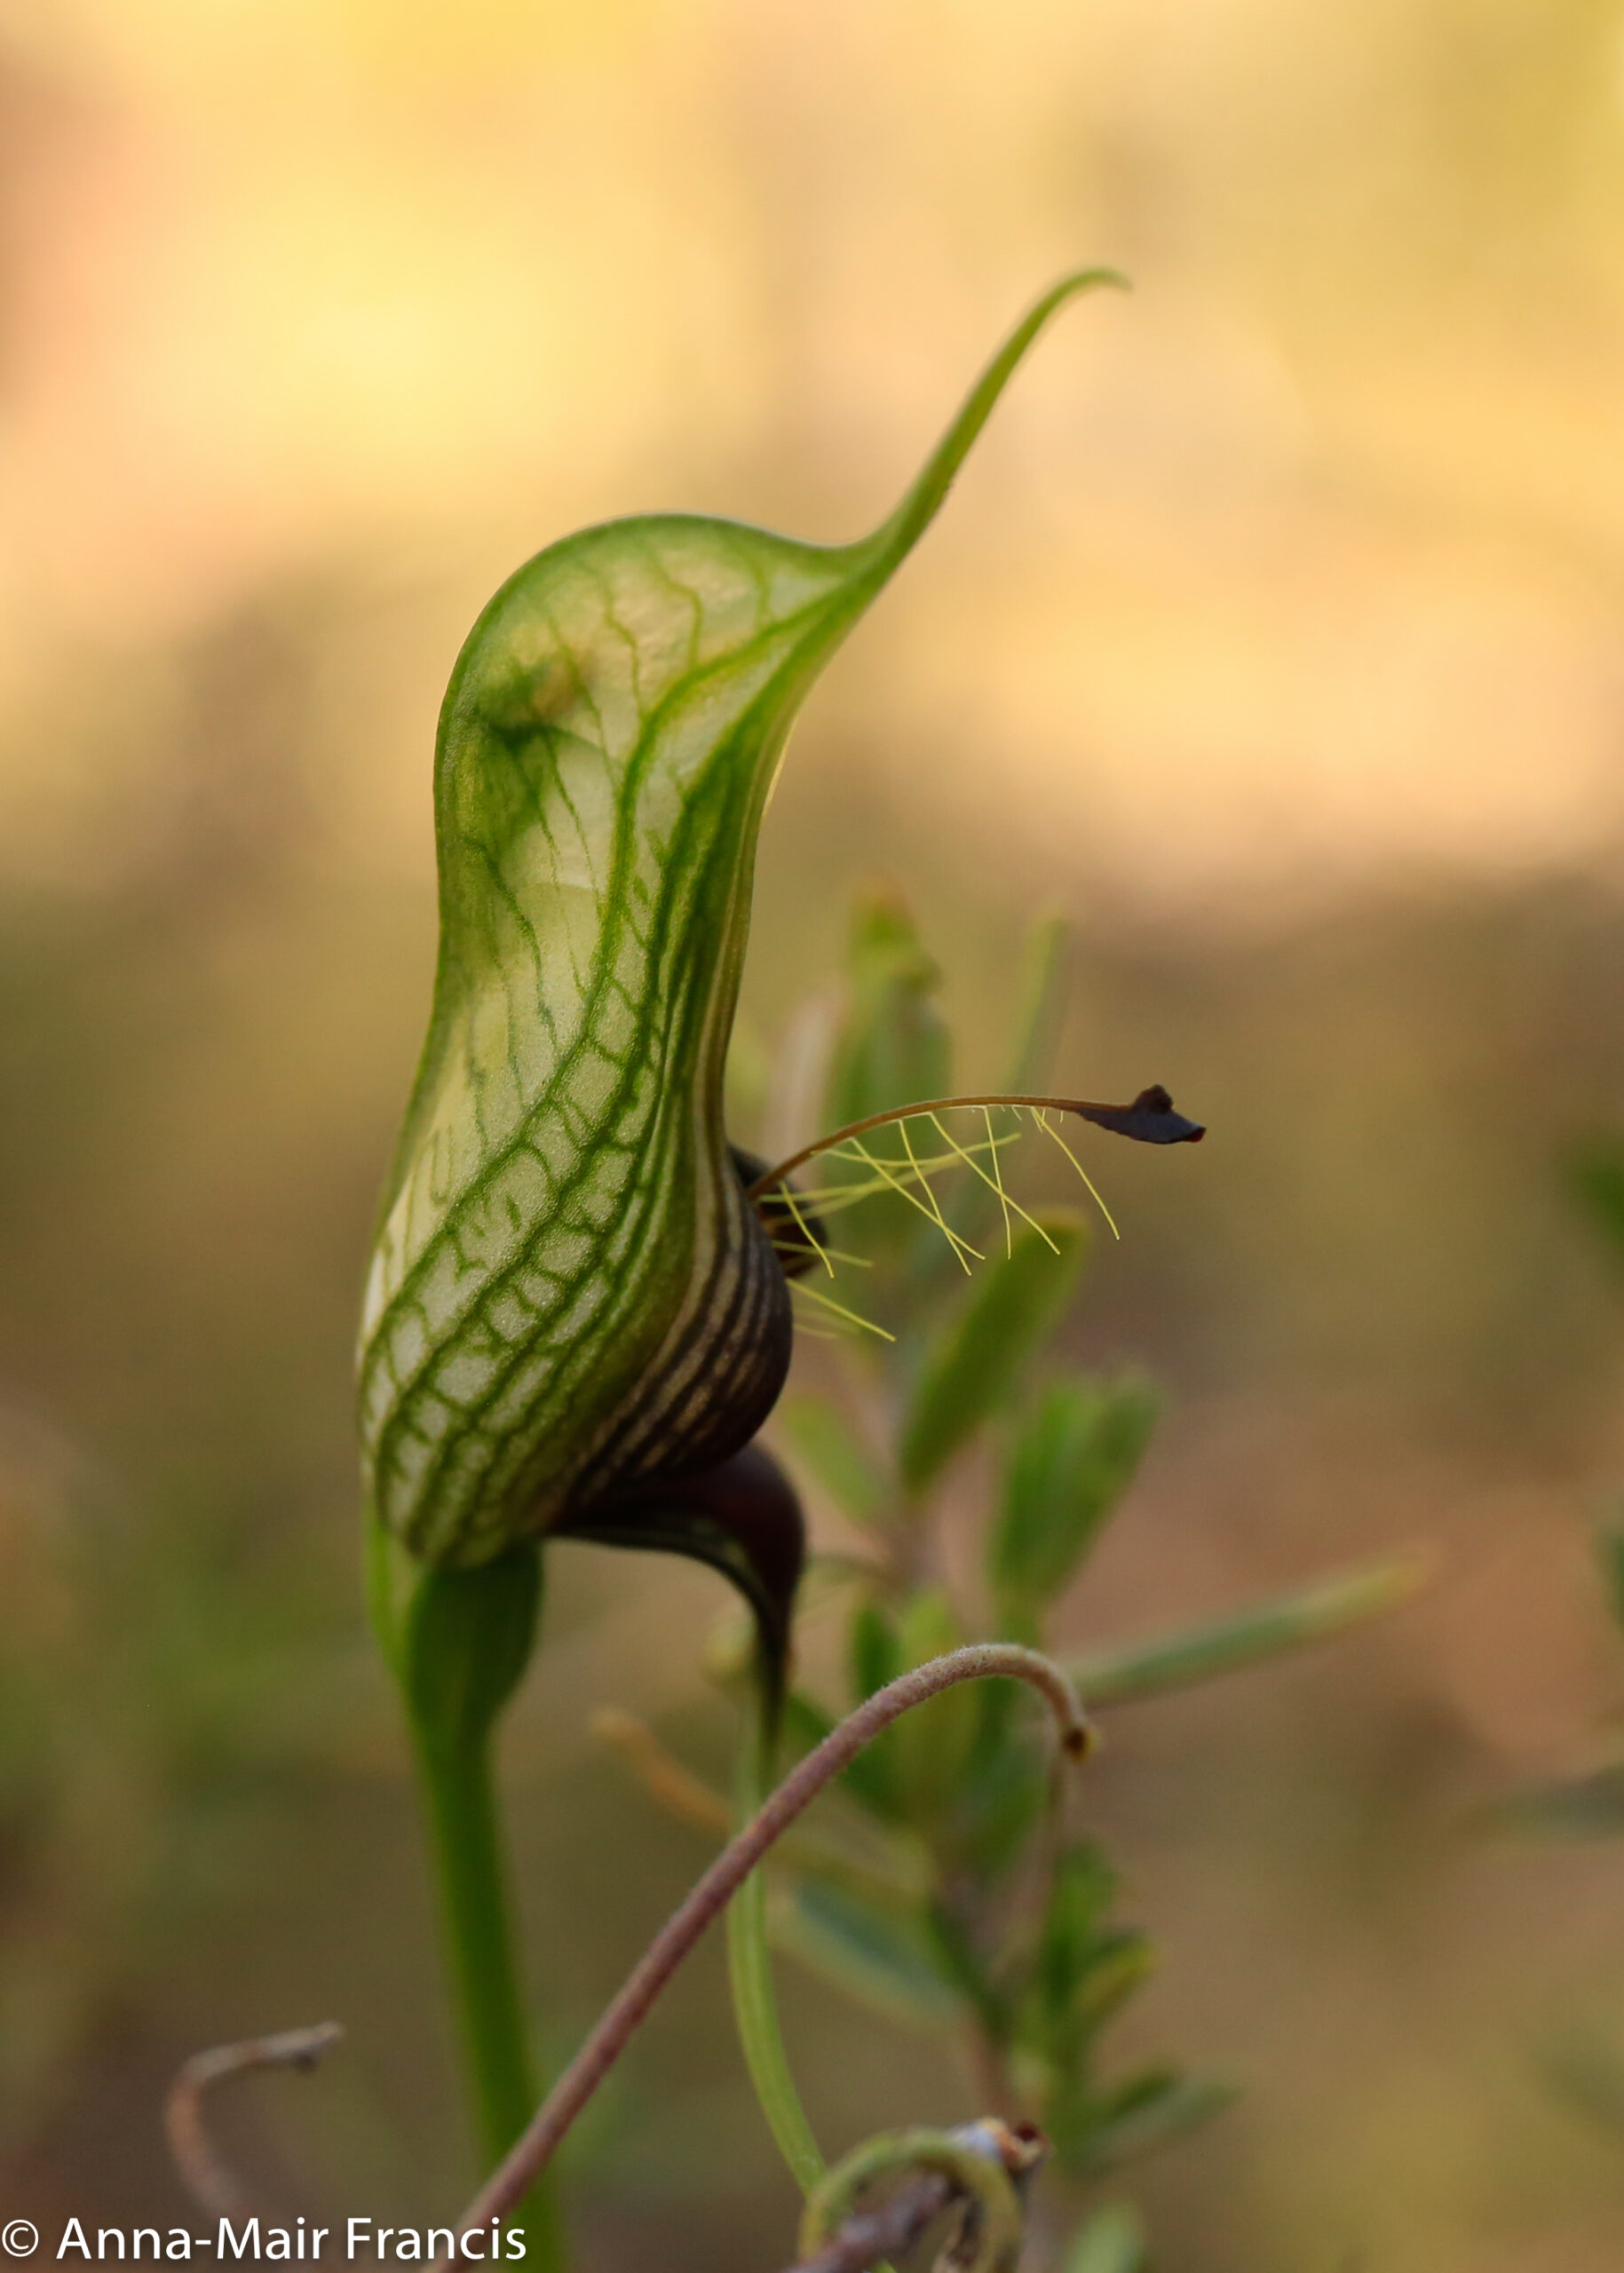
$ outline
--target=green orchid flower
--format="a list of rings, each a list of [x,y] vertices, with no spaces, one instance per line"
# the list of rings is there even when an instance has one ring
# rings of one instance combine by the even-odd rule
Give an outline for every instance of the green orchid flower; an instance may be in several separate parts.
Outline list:
[[[779,1646],[800,1556],[793,1498],[764,1453],[745,1451],[778,1398],[789,1364],[791,1317],[783,1267],[724,1132],[722,1079],[748,933],[756,843],[784,740],[812,680],[928,527],[1010,375],[1055,309],[1111,274],[1097,270],[1066,279],[1035,305],[988,367],[901,506],[873,535],[852,546],[815,547],[720,520],[669,514],[625,519],[569,536],[519,569],[486,608],[459,657],[442,709],[435,775],[442,937],[428,1040],[386,1188],[366,1297],[359,1376],[367,1493],[375,1521],[424,1565],[470,1569],[549,1534],[669,1546],[722,1564],[744,1588]]]
[[[359,1401],[375,1621],[406,1699],[425,1797],[487,2162],[495,2162],[521,2128],[535,2096],[501,1870],[489,1740],[534,1647],[543,1540],[566,1536],[693,1555],[726,1572],[756,1611],[768,1723],[782,1683],[803,1532],[794,1492],[755,1437],[784,1386],[793,1335],[788,1279],[819,1251],[783,1176],[733,1152],[723,1124],[723,1075],[748,938],[756,843],[788,733],[815,677],[920,538],[1012,372],[1054,311],[1082,290],[1122,280],[1098,269],[1067,277],[1040,300],[994,357],[898,511],[859,543],[820,548],[713,518],[634,517],[570,535],[519,568],[487,606],[457,659],[440,717],[434,780],[441,939],[428,1037],[380,1208],[360,1338]],[[561,2262],[551,2203],[539,2195],[526,2206],[533,2266]]]

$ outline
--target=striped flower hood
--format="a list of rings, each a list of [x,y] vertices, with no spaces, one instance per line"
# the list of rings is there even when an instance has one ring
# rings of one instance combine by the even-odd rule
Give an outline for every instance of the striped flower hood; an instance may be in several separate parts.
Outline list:
[[[799,704],[827,659],[919,539],[1011,371],[1055,308],[1100,274],[1069,278],[1038,304],[992,361],[899,511],[862,543],[822,549],[720,520],[670,515],[622,520],[569,536],[520,567],[483,611],[456,665],[440,719],[434,785],[441,940],[427,1041],[384,1193],[368,1283],[360,1353],[360,1421],[368,1502],[376,1523],[430,1566],[474,1566],[541,1534],[566,1532],[677,1546],[727,1564],[731,1553],[693,1545],[709,1525],[771,1531],[788,1489],[748,1446],[780,1393],[788,1362],[791,1319],[783,1271],[731,1154],[722,1119],[722,1078],[747,939],[756,844],[777,760]]]

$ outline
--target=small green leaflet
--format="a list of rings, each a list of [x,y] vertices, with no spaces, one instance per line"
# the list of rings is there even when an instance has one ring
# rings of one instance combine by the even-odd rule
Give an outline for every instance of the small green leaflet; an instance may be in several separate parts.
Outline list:
[[[541,553],[508,581],[480,616],[456,663],[441,715],[435,773],[441,941],[429,1034],[384,1195],[365,1303],[360,1363],[360,1428],[371,1509],[386,1530],[431,1564],[474,1565],[528,1538],[649,1498],[665,1480],[730,1461],[772,1409],[788,1366],[791,1327],[784,1277],[730,1157],[722,1122],[722,1073],[746,945],[756,844],[772,774],[796,712],[818,673],[920,537],[1016,365],[1055,309],[1085,289],[1121,280],[1097,270],[1066,278],[1040,300],[991,361],[903,503],[873,536],[850,547],[818,548],[722,520],[673,515],[630,519],[581,532]]]

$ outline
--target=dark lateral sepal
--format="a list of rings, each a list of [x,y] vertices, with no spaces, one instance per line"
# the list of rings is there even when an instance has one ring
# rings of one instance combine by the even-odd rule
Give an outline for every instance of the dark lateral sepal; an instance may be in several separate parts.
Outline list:
[[[824,1232],[822,1222],[817,1212],[786,1183],[764,1190],[753,1202],[757,1216],[771,1241],[786,1280],[801,1278],[820,1259]],[[733,1144],[729,1148],[735,1169],[748,1194],[768,1172],[768,1163],[745,1148]]]
[[[1175,1111],[1169,1092],[1158,1083],[1142,1091],[1129,1106],[1120,1107],[1081,1102],[1066,1108],[1096,1125],[1137,1141],[1159,1144],[1200,1141],[1206,1134],[1205,1125],[1193,1121]]]
[[[556,1526],[553,1535],[628,1548],[649,1548],[679,1554],[706,1564],[729,1579],[749,1604],[756,1618],[769,1709],[776,1711],[786,1682],[792,1609],[804,1557],[804,1528],[798,1499],[777,1462],[758,1444],[751,1444],[720,1465],[684,1479],[665,1482],[645,1494],[598,1504]]]
[[[968,1108],[1025,1109],[1073,1114],[1134,1141],[1161,1144],[1200,1141],[1207,1129],[1174,1111],[1170,1094],[1158,1083],[1140,1092],[1130,1105],[1121,1106],[1064,1097],[1019,1093],[982,1093],[933,1098],[878,1111],[818,1138],[772,1168],[750,1175],[757,1165],[754,1157],[733,1147],[734,1163],[747,1181],[747,1194],[772,1232],[767,1208],[789,1190],[788,1176],[812,1160],[884,1126]]]

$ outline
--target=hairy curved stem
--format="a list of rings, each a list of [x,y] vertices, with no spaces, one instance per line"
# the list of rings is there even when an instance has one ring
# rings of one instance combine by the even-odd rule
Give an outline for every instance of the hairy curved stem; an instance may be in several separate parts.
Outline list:
[[[876,2210],[857,2214],[844,2222],[830,2239],[798,2260],[789,2273],[869,2273],[886,2261],[907,2254],[955,2198],[952,2181],[945,2172],[929,2169],[912,2180]]]
[[[1067,1113],[1120,1134],[1154,1143],[1200,1141],[1204,1128],[1174,1113],[1165,1092],[1147,1089],[1132,1105],[1118,1106],[1082,1099],[1015,1092],[978,1093],[922,1101],[875,1113],[820,1136],[756,1177],[747,1190],[753,1202],[773,1192],[789,1175],[820,1155],[882,1127],[961,1108],[1011,1108]],[[1176,1125],[1181,1134],[1168,1134]]]
[[[970,2231],[948,2245],[943,2258],[966,2273],[1013,2273],[1023,2237],[1025,2197],[1032,2174],[1048,2155],[1048,2142],[1030,2126],[1014,2131],[994,2117],[948,2132],[918,2126],[883,2134],[864,2142],[831,2171],[805,2206],[800,2237],[804,2264],[850,2220],[860,2197],[870,2188],[893,2175],[938,2173],[947,2178],[951,2198],[959,2200],[974,2218]],[[872,2255],[862,2257],[852,2273],[860,2273],[875,2261]]]
[[[458,2236],[510,2211],[548,2163],[683,1960],[782,1833],[871,1740],[913,1707],[965,1680],[999,1676],[1024,1681],[1044,1696],[1055,1715],[1066,1754],[1081,1761],[1091,1749],[1092,1731],[1068,1679],[1050,1659],[1014,1643],[975,1643],[915,1668],[872,1695],[804,1757],[705,1873],[654,1939],[518,2142],[462,2215]]]
[[[203,2119],[203,2103],[208,2093],[218,2085],[255,2069],[271,2065],[310,2069],[345,2033],[339,2024],[330,2022],[226,2044],[194,2055],[184,2063],[167,2097],[163,2118],[166,2138],[177,2172],[189,2194],[208,2212],[221,2216],[235,2216],[250,2206],[250,2193],[219,2154],[209,2136]]]

